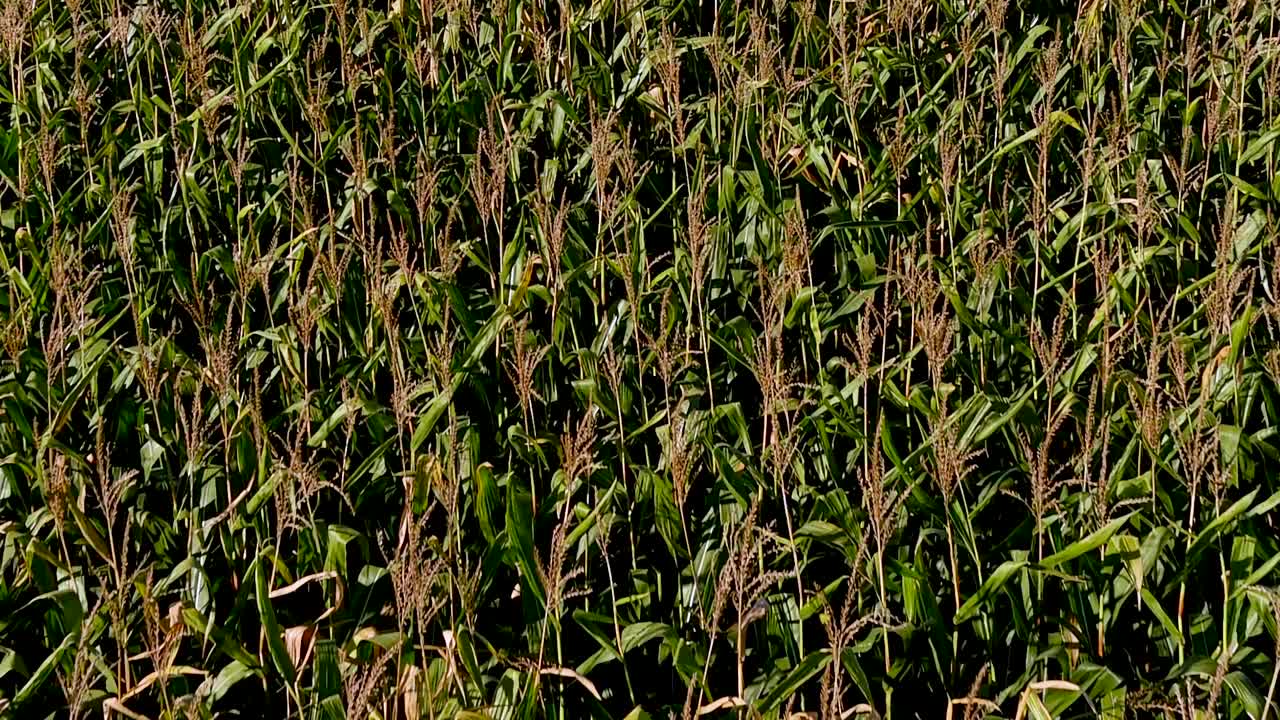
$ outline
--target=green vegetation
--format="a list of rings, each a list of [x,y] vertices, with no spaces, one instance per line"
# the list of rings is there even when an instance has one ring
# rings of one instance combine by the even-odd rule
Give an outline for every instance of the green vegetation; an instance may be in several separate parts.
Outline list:
[[[1280,718],[1279,244],[1280,11],[1272,2],[954,2],[834,0],[559,0],[243,0],[0,0],[0,273],[0,713],[8,717],[288,717],[324,719],[1054,717]]]

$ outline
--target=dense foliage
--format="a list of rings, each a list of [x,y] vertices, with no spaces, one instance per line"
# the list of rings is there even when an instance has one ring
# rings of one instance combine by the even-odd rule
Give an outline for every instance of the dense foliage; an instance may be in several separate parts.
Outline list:
[[[1192,6],[1135,0],[1050,3],[806,0],[595,1],[311,0],[1,0],[0,134],[0,706],[9,717],[603,718],[686,717],[1280,717],[1280,553],[1278,156],[1280,129],[1280,8],[1250,0]]]

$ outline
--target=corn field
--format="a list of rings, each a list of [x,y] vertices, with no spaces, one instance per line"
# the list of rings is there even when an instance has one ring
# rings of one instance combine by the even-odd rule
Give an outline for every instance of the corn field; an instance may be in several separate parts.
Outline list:
[[[0,718],[299,718],[304,720],[1030,718],[1280,718],[1280,145],[1280,5],[1273,1],[745,0],[0,0],[0,539]]]

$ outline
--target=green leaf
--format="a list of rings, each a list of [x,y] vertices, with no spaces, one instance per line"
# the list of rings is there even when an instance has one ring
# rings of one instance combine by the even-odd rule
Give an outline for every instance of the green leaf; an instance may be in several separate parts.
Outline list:
[[[266,501],[274,496],[275,489],[280,480],[278,474],[274,474],[259,486],[246,504],[245,509],[246,513],[250,515],[254,514],[264,505]]]
[[[675,630],[667,624],[655,622],[638,622],[626,626],[621,633],[622,650],[624,654],[652,640],[660,637],[669,638],[677,637]]]
[[[255,598],[270,655],[277,670],[284,678],[287,686],[292,687],[296,678],[295,670],[284,642],[284,632],[277,620],[271,601],[268,574],[268,558],[265,552],[260,554],[255,565]]]
[[[1053,716],[1044,705],[1037,694],[1033,691],[1025,696],[1026,705],[1029,716],[1038,720],[1054,720]]]
[[[1183,637],[1177,626],[1163,608],[1156,597],[1146,587],[1140,591],[1145,606],[1152,612],[1165,630],[1175,641],[1178,645],[1182,645],[1184,641]]]
[[[531,498],[529,494],[520,489],[516,483],[509,483],[506,513],[506,527],[507,549],[520,571],[522,587],[532,593],[538,604],[540,609],[544,606],[546,597],[538,571],[538,560],[533,539],[534,529],[534,521]]]
[[[457,644],[459,657],[461,658],[463,666],[475,688],[483,693],[484,683],[475,649],[475,645],[470,631],[465,628],[459,628],[454,635]]]
[[[830,601],[828,600],[839,586],[843,584],[848,576],[841,576],[824,587],[820,593],[815,593],[805,604],[799,611],[799,618],[802,622],[807,620],[815,614],[825,609]]]
[[[162,134],[156,137],[136,143],[125,155],[120,164],[119,169],[124,170],[135,162],[143,155],[149,151],[159,147],[167,140],[167,134]]]
[[[312,690],[315,696],[322,699],[339,695],[342,690],[342,679],[338,661],[338,648],[336,642],[330,638],[324,638],[316,641],[313,664]]]
[[[798,665],[785,675],[779,683],[768,691],[757,703],[757,707],[761,714],[767,715],[771,713],[796,694],[805,683],[821,672],[831,660],[831,653],[825,649],[810,654]]]
[[[336,694],[322,699],[319,703],[315,714],[316,720],[346,720],[346,709],[342,698]]]
[[[1108,544],[1106,555],[1119,555],[1128,570],[1133,581],[1135,590],[1140,591],[1143,586],[1145,571],[1140,545],[1134,536],[1126,534],[1113,536]]]
[[[339,404],[330,416],[311,436],[307,441],[307,446],[313,448],[322,444],[334,428],[338,427],[347,417],[350,413],[356,410],[350,403],[344,402]]]
[[[1003,563],[990,575],[982,585],[977,593],[966,599],[955,615],[954,622],[958,624],[967,621],[983,610],[988,600],[1003,587],[1006,582],[1017,573],[1027,567],[1028,563],[1024,560],[1011,560]]]
[[[68,634],[53,652],[46,657],[13,697],[12,706],[21,707],[38,691],[53,674],[64,654],[70,649],[76,638],[74,634]]]
[[[327,538],[326,557],[324,567],[326,571],[338,572],[339,578],[347,578],[348,560],[347,545],[359,537],[359,533],[351,528],[340,525],[330,525],[327,529]]]
[[[79,508],[75,502],[65,504],[70,510],[82,535],[89,544],[108,565],[113,565],[112,551],[107,545],[105,540],[94,524]]]
[[[1272,129],[1253,139],[1239,157],[1239,163],[1243,165],[1247,164],[1259,158],[1268,151],[1270,147],[1280,135],[1280,129]]]
[[[1256,186],[1232,174],[1225,175],[1233,185],[1239,190],[1247,195],[1263,201],[1269,201],[1268,195]]]
[[[1010,405],[1004,412],[984,424],[979,423],[985,417],[985,413],[976,415],[961,441],[963,447],[971,447],[982,442],[1010,422],[1022,409],[1030,399],[1034,390],[1043,382],[1038,380],[1035,385],[1024,390]]]
[[[1132,513],[1123,517],[1112,520],[1108,524],[1062,550],[1042,560],[1038,565],[1042,568],[1052,568],[1093,550],[1106,543],[1110,537],[1132,517]]]
[[[211,623],[195,608],[187,607],[182,610],[181,616],[185,625],[200,637],[212,637],[221,651],[240,663],[257,672],[260,667],[258,660],[240,645],[238,641],[217,624]]]
[[[1264,698],[1246,674],[1237,670],[1227,673],[1224,679],[1225,683],[1230,689],[1236,700],[1240,702],[1249,717],[1261,717],[1264,704]]]
[[[488,463],[484,463],[477,467],[473,474],[476,484],[476,494],[475,511],[482,532],[487,542],[492,544],[496,542],[497,528],[495,522],[498,518],[499,506],[499,491],[492,470],[492,466]]]
[[[1192,568],[1196,567],[1195,561],[1224,528],[1249,509],[1261,488],[1256,488],[1238,500],[1211,521],[1197,536],[1187,553],[1188,563],[1179,574],[1180,578],[1186,576]]]
[[[210,686],[209,695],[210,700],[215,703],[226,695],[234,685],[247,678],[257,674],[255,669],[237,660],[232,660],[213,678]]]

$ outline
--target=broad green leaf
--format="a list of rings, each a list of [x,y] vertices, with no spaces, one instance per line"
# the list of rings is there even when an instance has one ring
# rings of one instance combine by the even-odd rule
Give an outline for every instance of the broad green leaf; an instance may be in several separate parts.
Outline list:
[[[972,618],[984,610],[985,605],[1014,575],[1027,567],[1028,563],[1024,560],[1010,560],[1003,563],[988,577],[977,592],[965,600],[955,615],[954,622],[959,624]]]
[[[338,695],[342,689],[342,679],[338,659],[338,650],[337,645],[332,639],[324,638],[316,641],[314,653],[312,684],[312,691],[315,696],[322,699]]]
[[[807,655],[799,664],[784,675],[778,684],[772,687],[756,704],[759,712],[766,715],[774,711],[789,699],[796,695],[805,684],[821,672],[831,660],[830,651],[822,650]]]
[[[215,703],[225,696],[239,682],[258,673],[255,670],[237,660],[231,660],[212,680],[209,692],[210,700]]]
[[[496,541],[498,530],[496,522],[499,518],[499,507],[500,503],[498,486],[493,474],[491,465],[485,463],[478,466],[473,474],[476,484],[476,496],[475,509],[480,528],[487,542],[492,543]]]
[[[654,639],[661,637],[674,637],[676,634],[673,628],[663,623],[651,622],[639,622],[624,627],[621,632],[622,650],[624,654]]]
[[[1184,577],[1194,565],[1195,559],[1199,557],[1224,528],[1249,509],[1261,488],[1255,488],[1249,493],[1235,502],[1211,521],[1196,537],[1187,553],[1187,558],[1191,561],[1179,574]]]
[[[521,586],[533,594],[540,608],[545,604],[545,595],[539,571],[539,559],[536,553],[534,542],[534,518],[530,496],[518,487],[517,483],[511,483],[508,487],[505,534],[507,541],[507,549],[520,571]]]
[[[198,637],[212,637],[216,642],[219,649],[234,660],[251,669],[256,671],[261,667],[257,659],[240,645],[236,639],[215,623],[211,623],[195,608],[185,607],[182,611],[181,616],[185,625],[193,631]]]
[[[292,686],[295,680],[295,670],[284,642],[284,632],[277,620],[270,596],[270,589],[268,575],[268,563],[265,553],[259,555],[258,561],[254,565],[255,599],[270,655],[277,670],[284,679],[288,686]]]
[[[76,640],[74,635],[68,634],[63,640],[40,664],[14,696],[11,704],[15,707],[22,707],[44,684],[53,674],[64,654],[69,651]]]
[[[1151,593],[1149,589],[1143,588],[1140,592],[1145,602],[1144,604],[1157,619],[1168,635],[1170,635],[1178,645],[1182,645],[1184,641],[1182,634],[1178,629],[1176,625],[1165,611],[1155,596]]]
[[[1053,568],[1061,564],[1093,550],[1106,543],[1115,532],[1132,518],[1132,513],[1123,517],[1112,520],[1105,526],[1091,533],[1083,539],[1079,540],[1060,551],[1042,560],[1038,565],[1043,568]]]

